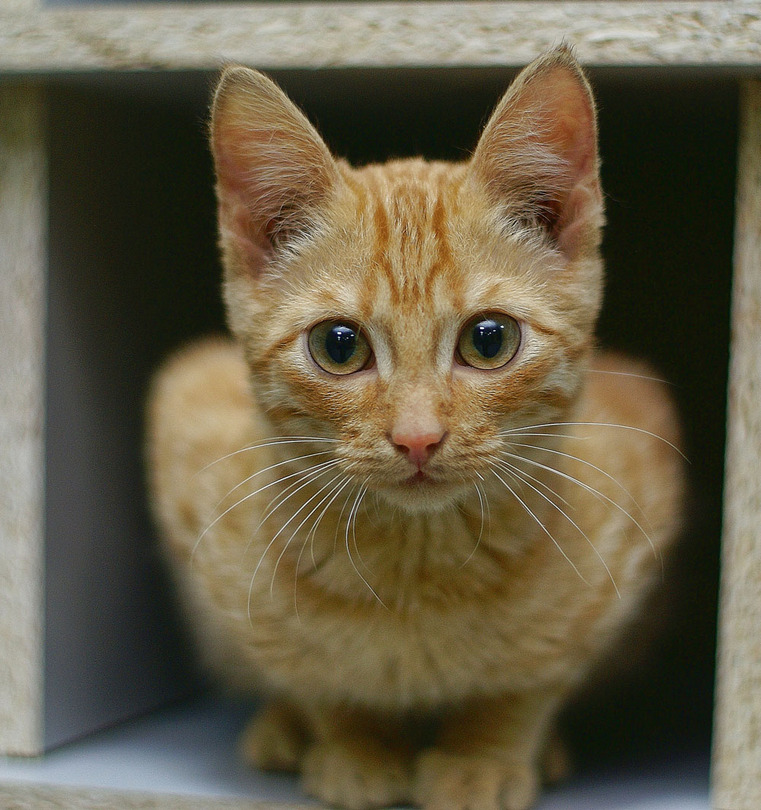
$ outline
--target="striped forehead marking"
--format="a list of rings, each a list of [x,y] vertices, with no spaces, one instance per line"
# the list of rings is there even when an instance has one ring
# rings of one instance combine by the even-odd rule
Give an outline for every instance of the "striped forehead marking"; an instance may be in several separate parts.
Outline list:
[[[373,243],[371,273],[368,279],[366,300],[370,307],[382,297],[388,299],[392,306],[417,310],[429,302],[437,280],[454,266],[448,231],[448,209],[453,203],[454,195],[446,185],[444,172],[425,166],[428,171],[406,174],[401,171],[368,173],[369,191],[365,201],[369,208],[367,220],[372,226],[372,239]]]

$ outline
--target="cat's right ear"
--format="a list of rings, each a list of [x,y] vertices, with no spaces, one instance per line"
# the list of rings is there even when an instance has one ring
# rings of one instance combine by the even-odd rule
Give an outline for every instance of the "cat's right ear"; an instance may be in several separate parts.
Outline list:
[[[225,69],[215,92],[211,120],[211,146],[216,174],[220,238],[225,265],[228,270],[256,277],[272,258],[280,243],[307,232],[314,224],[314,213],[341,179],[336,164],[323,140],[303,114],[272,81],[262,74],[244,67],[236,67]]]

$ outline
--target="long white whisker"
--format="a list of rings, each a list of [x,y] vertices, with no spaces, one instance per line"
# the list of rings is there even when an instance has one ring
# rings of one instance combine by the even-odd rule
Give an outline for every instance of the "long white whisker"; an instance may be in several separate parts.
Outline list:
[[[359,549],[356,532],[356,524],[359,513],[359,505],[356,510],[351,524],[352,528],[351,535],[352,533],[352,542],[353,548],[362,567],[370,574],[374,573],[372,571],[363,558]],[[367,495],[367,488],[362,495],[362,500]]]
[[[245,478],[229,490],[219,501],[214,508],[214,512],[218,509],[226,499],[230,497],[234,492],[253,480],[257,477],[280,467],[293,463],[321,456],[330,455],[333,451],[321,451],[319,452],[288,458],[256,471],[251,475]],[[288,479],[286,478],[278,478],[275,483]],[[257,490],[257,493],[262,490]]]
[[[516,460],[527,463],[558,476],[578,486],[595,497],[614,507],[633,523],[647,541],[656,559],[660,560],[663,566],[663,559],[656,549],[648,533],[633,515],[610,497],[583,481],[558,469],[521,455],[501,451],[503,455],[507,455]]]
[[[356,483],[348,492],[343,504],[336,523],[336,527],[334,536],[333,553],[335,554],[338,542],[338,535],[340,524],[347,506],[358,485]],[[347,519],[347,527],[348,525],[348,517]]]
[[[578,456],[551,448],[543,447],[544,446],[515,442],[509,442],[510,447],[518,447],[539,450],[577,462],[593,470],[601,475],[618,487],[621,492],[626,495],[641,514],[645,516],[644,512],[632,494],[612,475],[603,469]]]
[[[350,540],[350,532],[354,532],[354,543],[356,547],[356,535],[354,525],[359,508],[359,506],[367,491],[366,482],[361,485],[353,504],[347,519],[345,535],[345,546],[349,560],[356,573],[360,578],[376,599],[384,608],[388,609],[383,601],[358,568],[354,561],[351,553]]]
[[[689,460],[685,455],[676,445],[659,435],[643,428],[615,423],[595,422],[581,422],[569,421],[567,422],[556,422],[541,424],[533,424],[522,427],[512,428],[508,430],[500,432],[500,436],[507,436],[519,434],[527,430],[536,430],[546,428],[561,427],[606,427],[613,428],[635,432],[655,439],[667,445],[680,455],[689,464]]]
[[[284,525],[280,530],[278,534],[293,520],[316,499],[319,499],[318,503],[311,509],[294,530],[282,550],[277,559],[273,570],[270,587],[270,595],[272,598],[274,587],[274,583],[279,564],[291,543],[295,537],[307,521],[320,507],[323,503],[326,496],[320,497],[324,491],[333,485],[337,479],[341,477],[341,473],[338,473],[325,484],[321,487],[303,504],[299,508]]]
[[[600,369],[587,369],[587,373],[607,375],[633,378],[656,382],[666,385],[672,386],[675,384],[670,381],[658,377],[634,373]]]
[[[488,528],[489,533],[491,533],[491,510],[486,489],[484,485],[483,490],[484,501],[486,509],[486,517]],[[485,480],[481,477],[482,482]]]
[[[512,473],[524,478],[525,483],[564,517],[581,535],[586,541],[602,564],[609,577],[618,598],[620,599],[621,595],[617,585],[608,565],[594,544],[583,529],[559,506],[549,497],[525,478],[533,477],[513,465],[502,461]]]
[[[502,431],[498,434],[500,438],[507,439],[512,436],[516,435],[521,438],[525,438],[529,437],[571,439],[579,441],[584,441],[589,437],[583,437],[569,433],[547,432],[549,431],[537,432],[527,432],[523,429],[516,428],[506,431]]]
[[[560,500],[568,508],[573,509],[573,505],[551,487],[540,479],[518,468],[511,464],[509,464],[510,469],[516,473],[520,480],[525,482],[532,481],[554,497]],[[502,449],[498,454],[515,459],[524,459],[520,455],[514,454]],[[531,445],[523,445],[529,447],[534,447]],[[506,463],[501,460],[500,463]]]
[[[269,512],[265,514],[257,525],[252,534],[252,538],[244,552],[244,556],[248,549],[253,539],[261,529],[265,522],[289,500],[308,486],[314,481],[327,473],[341,461],[337,460],[331,460],[308,470],[302,472],[302,476],[287,488],[288,493],[285,497],[281,498]],[[280,533],[301,510],[304,505],[302,505],[286,522],[280,529],[273,539],[277,538]],[[277,500],[277,498],[269,503],[271,504]]]
[[[246,446],[226,454],[207,464],[194,474],[197,476],[203,473],[212,467],[228,459],[240,454],[269,447],[288,444],[301,444],[315,442],[315,443],[322,442],[336,443],[341,440],[325,437],[279,437]]]
[[[263,515],[254,531],[257,532],[272,515],[297,492],[300,491],[303,482],[307,482],[313,478],[321,475],[323,471],[332,467],[340,463],[339,459],[332,459],[313,466],[296,474],[291,475],[278,479],[277,483],[281,483],[292,478],[295,479],[275,495],[269,502],[263,511]]]
[[[268,489],[290,479],[307,473],[325,464],[332,464],[336,459],[309,468],[305,471],[300,470],[283,477],[278,478],[244,496],[223,511],[207,525],[199,535],[191,553],[191,566],[196,550],[208,532],[221,520],[234,509]],[[217,504],[214,508],[215,512],[225,500],[234,492],[260,474],[293,461],[301,460],[319,455],[327,455],[328,451],[283,461],[264,470],[259,471],[233,487]]]
[[[582,581],[589,586],[589,582],[585,578],[580,572],[576,566],[542,522],[519,495],[515,491],[502,477],[496,469],[500,469],[495,462],[487,459],[487,463],[492,467],[492,473],[508,490],[518,502],[533,519],[544,533],[548,536],[561,554],[571,566]]]
[[[345,474],[341,479],[325,497],[322,502],[326,504],[313,523],[305,538],[296,568],[296,572],[297,578],[300,565],[300,561],[307,544],[310,544],[310,551],[313,569],[317,570],[317,562],[314,555],[314,541],[318,528],[331,506],[337,499],[345,488],[351,483],[351,475]]]
[[[482,493],[481,488],[477,483],[474,483],[474,487],[478,496],[480,505],[480,528],[478,537],[475,545],[466,560],[462,563],[461,568],[465,567],[475,554],[479,547],[484,533],[485,517],[485,492]],[[477,476],[483,480],[483,476]],[[488,498],[486,503],[488,507]]]
[[[310,540],[310,550],[313,567],[316,571],[317,565],[314,554],[314,541],[318,527],[330,507],[335,501],[346,487],[351,481],[350,475],[346,475],[342,483],[337,487],[334,495],[332,491],[329,495],[332,495],[323,510],[315,521],[307,536],[307,540]],[[340,524],[340,515],[338,521]]]
[[[296,516],[307,506],[311,499],[310,499],[297,510],[280,528],[270,540],[260,556],[251,578],[248,595],[248,611],[249,621],[251,621],[251,598],[256,577],[269,551],[282,533]],[[292,495],[309,485],[311,481],[327,473],[338,460],[332,462],[326,462],[317,475],[312,475],[310,479],[302,483],[298,489],[291,493]],[[245,554],[253,541],[253,538],[246,547]],[[282,501],[276,508],[282,506]],[[261,527],[261,523],[257,529]]]

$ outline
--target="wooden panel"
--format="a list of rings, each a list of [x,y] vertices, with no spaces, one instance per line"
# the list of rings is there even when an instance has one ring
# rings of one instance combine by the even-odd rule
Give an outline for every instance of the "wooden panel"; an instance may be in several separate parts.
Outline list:
[[[161,795],[81,788],[41,786],[18,784],[0,785],[0,805],[7,810],[208,810],[212,807],[216,810],[311,810],[309,805],[302,806],[242,799],[223,799],[204,797]]]
[[[44,486],[43,407],[44,368],[43,345],[45,305],[46,161],[42,123],[43,107],[41,95],[31,87],[0,87],[0,348],[0,540],[0,752],[33,753],[40,749],[42,701],[43,495]]]
[[[757,810],[761,805],[761,472],[759,468],[761,461],[761,81],[745,85],[742,103],[737,202],[726,472],[717,711],[713,779],[713,803],[716,810]]]
[[[565,40],[576,46],[582,62],[600,65],[761,65],[761,8],[756,0],[717,0],[698,2],[651,2],[564,2],[280,3],[209,5],[94,6],[21,13],[12,5],[0,8],[0,71],[13,72],[71,70],[172,69],[215,69],[225,61],[242,61],[262,68],[521,65],[529,61],[540,52]]]

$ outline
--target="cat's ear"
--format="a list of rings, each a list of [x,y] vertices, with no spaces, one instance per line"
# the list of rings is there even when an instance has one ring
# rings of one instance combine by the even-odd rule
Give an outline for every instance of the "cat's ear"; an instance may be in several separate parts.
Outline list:
[[[561,47],[541,57],[522,71],[502,99],[485,127],[472,160],[472,172],[483,185],[505,218],[521,226],[543,228],[562,251],[572,259],[580,249],[596,246],[603,221],[603,205],[600,185],[595,105],[589,85],[578,63],[569,48]]]
[[[281,243],[306,232],[313,226],[315,213],[340,180],[337,166],[324,142],[303,114],[272,81],[262,74],[244,67],[230,67],[223,73],[214,96],[211,120],[211,145],[216,173],[221,243],[227,267],[256,276],[269,261]]]

